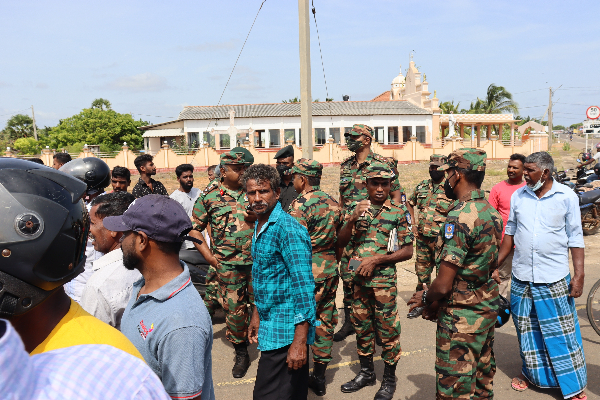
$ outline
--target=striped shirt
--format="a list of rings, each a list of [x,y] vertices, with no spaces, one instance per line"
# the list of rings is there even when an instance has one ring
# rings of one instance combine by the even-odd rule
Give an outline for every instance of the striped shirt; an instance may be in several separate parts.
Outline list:
[[[312,344],[314,340],[316,321],[316,306],[314,294],[315,285],[312,270],[312,255],[311,242],[307,229],[282,210],[281,204],[277,202],[268,219],[259,232],[256,224],[252,242],[252,252],[253,262],[252,273],[255,302],[260,318],[260,325],[258,334],[259,350],[266,351],[279,349],[292,343],[295,332],[295,325],[306,321],[310,324],[307,344]]]

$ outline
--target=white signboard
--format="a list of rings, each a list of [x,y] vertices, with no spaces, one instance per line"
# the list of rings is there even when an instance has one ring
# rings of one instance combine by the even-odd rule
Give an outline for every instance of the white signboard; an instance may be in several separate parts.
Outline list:
[[[596,106],[590,106],[586,111],[586,117],[593,120],[598,119],[600,116],[600,107]]]

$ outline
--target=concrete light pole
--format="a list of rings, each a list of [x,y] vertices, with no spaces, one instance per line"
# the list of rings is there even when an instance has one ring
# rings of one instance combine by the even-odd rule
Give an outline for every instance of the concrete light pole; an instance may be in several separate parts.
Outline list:
[[[552,130],[553,130],[553,126],[552,101],[552,97],[553,93],[552,91],[552,87],[550,87],[549,90],[549,98],[548,119],[548,126],[549,136],[548,140],[550,145],[548,150],[550,151],[551,147],[554,142],[554,138]]]
[[[311,75],[310,56],[310,30],[309,7],[309,0],[298,0],[299,10],[299,41],[300,63],[301,123],[302,157],[312,159],[313,155],[312,115]]]

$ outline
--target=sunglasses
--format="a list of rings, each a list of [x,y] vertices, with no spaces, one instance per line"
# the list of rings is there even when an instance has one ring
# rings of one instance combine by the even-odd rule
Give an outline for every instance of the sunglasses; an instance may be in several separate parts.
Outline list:
[[[347,140],[347,138],[351,137],[360,138],[358,137],[363,136],[362,134],[358,135],[352,135],[351,133],[347,132],[345,134],[344,132],[344,136]]]

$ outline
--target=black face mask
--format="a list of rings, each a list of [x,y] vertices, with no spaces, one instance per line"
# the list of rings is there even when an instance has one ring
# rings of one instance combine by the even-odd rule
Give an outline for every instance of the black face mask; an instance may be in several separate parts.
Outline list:
[[[444,176],[445,172],[444,171],[440,171],[434,170],[436,171],[429,171],[429,174],[431,178],[434,182],[438,182],[442,180]]]
[[[453,200],[457,200],[458,197],[454,194],[453,190],[449,182],[449,178],[451,177],[448,177],[445,182],[444,184],[444,188],[445,196],[449,199]]]
[[[291,167],[290,167],[286,165],[277,165],[276,168],[281,177],[286,176],[287,176],[291,174]]]

